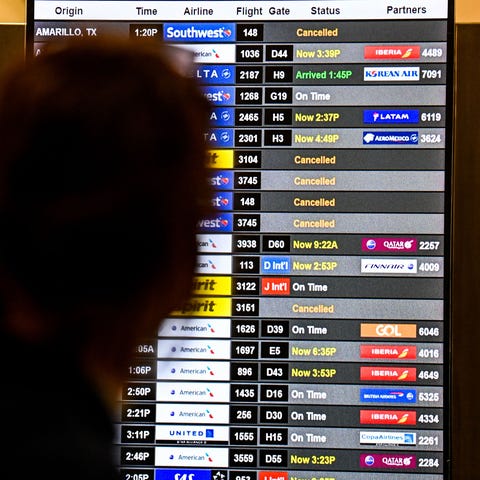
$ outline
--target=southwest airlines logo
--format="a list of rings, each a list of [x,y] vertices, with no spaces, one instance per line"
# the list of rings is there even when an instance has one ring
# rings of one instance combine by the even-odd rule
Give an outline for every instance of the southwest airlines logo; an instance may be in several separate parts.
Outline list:
[[[211,202],[213,207],[219,210],[233,210],[233,192],[220,192],[212,198]]]
[[[420,81],[420,67],[364,67],[364,81]]]
[[[369,132],[367,131],[363,133],[363,144],[380,145],[418,145],[418,131],[406,132],[385,131],[381,132]]]
[[[235,38],[236,25],[233,23],[202,24],[182,23],[166,23],[164,26],[164,40],[183,41],[190,41],[213,42],[217,43],[222,42],[233,42]]]
[[[220,87],[208,86],[203,88],[203,94],[212,104],[216,106],[233,105],[235,98],[235,91],[234,87]]]
[[[415,124],[419,123],[419,110],[364,110],[363,115],[363,119],[364,123],[371,124],[398,124],[411,123]]]
[[[233,189],[233,180],[234,176],[232,171],[225,171],[215,171],[213,175],[207,180],[210,184],[216,190],[229,190]]]
[[[232,231],[233,217],[231,214],[223,214],[216,216],[202,219],[197,222],[197,227],[198,231],[203,232],[217,232]]]
[[[363,387],[360,391],[360,402],[374,402],[397,403],[416,403],[416,390],[408,389],[363,389]]]
[[[211,470],[197,470],[163,469],[155,469],[155,480],[211,480]]]

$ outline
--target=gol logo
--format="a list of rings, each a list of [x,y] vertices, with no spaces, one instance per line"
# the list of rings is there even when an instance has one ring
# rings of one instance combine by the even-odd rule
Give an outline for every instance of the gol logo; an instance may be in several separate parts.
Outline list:
[[[417,338],[417,328],[416,324],[361,324],[360,337],[372,337],[399,338]]]

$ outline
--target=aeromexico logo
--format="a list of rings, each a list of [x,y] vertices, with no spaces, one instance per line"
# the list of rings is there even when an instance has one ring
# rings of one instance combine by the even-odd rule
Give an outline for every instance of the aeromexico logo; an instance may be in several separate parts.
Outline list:
[[[172,41],[186,41],[217,42],[233,42],[235,39],[236,24],[232,23],[216,23],[206,24],[184,23],[166,23],[164,26],[164,39]]]

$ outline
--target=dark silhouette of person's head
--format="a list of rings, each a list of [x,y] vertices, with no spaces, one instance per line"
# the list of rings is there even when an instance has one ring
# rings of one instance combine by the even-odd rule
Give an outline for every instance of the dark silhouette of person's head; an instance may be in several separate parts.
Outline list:
[[[209,105],[192,77],[179,73],[168,47],[155,43],[133,43],[117,39],[104,39],[68,43],[45,52],[8,71],[0,93],[0,296],[3,308],[0,330],[30,343],[66,344],[71,355],[112,369],[112,376],[119,375],[135,343],[146,335],[154,335],[161,319],[188,299],[195,262],[195,229],[199,218],[208,213],[210,193],[206,181],[206,147],[204,135],[208,126]]]

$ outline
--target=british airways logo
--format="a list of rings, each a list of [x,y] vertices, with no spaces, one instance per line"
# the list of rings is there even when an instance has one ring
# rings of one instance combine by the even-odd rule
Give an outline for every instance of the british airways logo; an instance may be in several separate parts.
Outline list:
[[[416,403],[416,390],[412,389],[361,389],[360,392],[360,402],[374,402],[397,403]]]
[[[164,26],[164,39],[176,41],[187,41],[216,42],[233,42],[235,38],[236,25],[232,23],[192,24],[193,23],[166,23]]]

